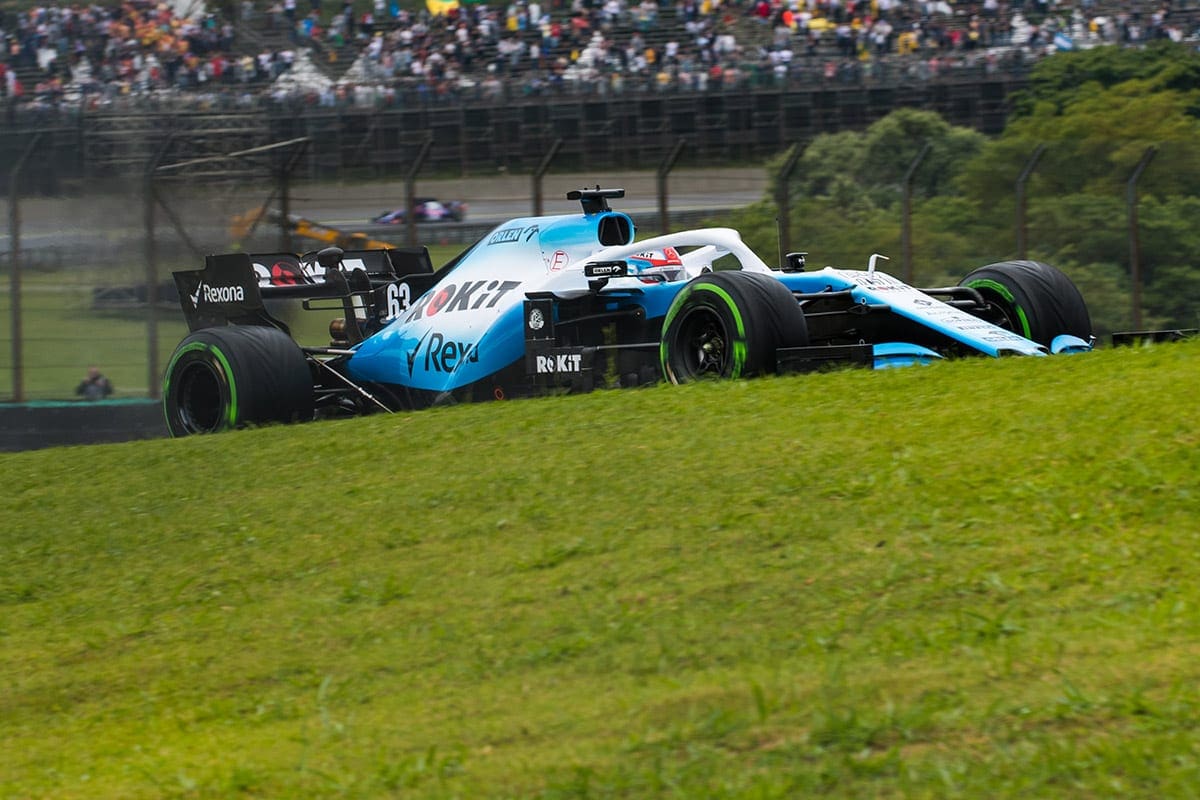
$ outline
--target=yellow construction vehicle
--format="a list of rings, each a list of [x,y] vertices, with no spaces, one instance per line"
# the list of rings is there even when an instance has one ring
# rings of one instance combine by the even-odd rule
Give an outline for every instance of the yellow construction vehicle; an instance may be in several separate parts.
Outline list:
[[[348,233],[336,228],[294,215],[287,215],[286,220],[287,228],[293,235],[322,242],[349,250],[391,249],[396,246],[388,242],[374,239],[362,232]],[[242,242],[261,224],[279,225],[284,219],[282,212],[262,206],[233,217],[230,230],[234,242]]]

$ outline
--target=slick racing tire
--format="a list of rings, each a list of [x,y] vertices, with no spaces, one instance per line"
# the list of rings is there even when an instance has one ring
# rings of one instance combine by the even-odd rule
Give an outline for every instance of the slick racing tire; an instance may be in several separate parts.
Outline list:
[[[1057,335],[1068,334],[1087,340],[1092,334],[1090,315],[1079,290],[1065,274],[1050,265],[1035,261],[1008,261],[982,267],[968,274],[958,285],[975,289],[1003,315],[999,325],[1047,347]]]
[[[234,326],[198,330],[186,337],[175,350],[167,369],[162,394],[167,425],[172,437],[218,432],[253,424],[312,420],[314,408],[313,380],[309,366],[299,346],[286,334],[274,328],[259,326]]]
[[[772,275],[742,271],[723,271],[701,275],[687,284],[675,298],[664,319],[660,350],[661,367],[666,380],[677,385],[702,378],[738,378],[776,372],[776,350],[781,347],[808,345],[808,332],[804,315],[791,291]]]

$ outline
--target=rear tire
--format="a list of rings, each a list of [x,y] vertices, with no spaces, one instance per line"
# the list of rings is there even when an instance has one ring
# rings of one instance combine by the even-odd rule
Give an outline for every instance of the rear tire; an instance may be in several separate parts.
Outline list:
[[[677,385],[701,378],[738,378],[776,372],[776,350],[781,347],[808,345],[808,332],[804,315],[791,291],[772,275],[742,271],[724,271],[701,275],[686,285],[675,298],[664,319],[660,350],[660,363],[666,380]]]
[[[274,328],[259,326],[234,326],[198,330],[186,337],[176,349],[167,368],[162,394],[167,425],[172,437],[217,432],[253,424],[312,420],[314,404],[313,380],[306,358],[298,345],[286,334]]]
[[[1008,261],[982,267],[968,274],[959,284],[976,290],[1003,315],[1000,326],[1048,347],[1056,336],[1067,334],[1086,340],[1092,335],[1090,316],[1086,304],[1077,288],[1067,276],[1055,267],[1036,261]]]

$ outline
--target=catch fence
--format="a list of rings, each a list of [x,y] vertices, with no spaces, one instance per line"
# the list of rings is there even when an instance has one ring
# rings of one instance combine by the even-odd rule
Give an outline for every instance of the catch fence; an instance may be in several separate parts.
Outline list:
[[[588,94],[514,98],[506,101],[462,99],[329,107],[308,104],[196,105],[186,102],[131,108],[25,110],[0,117],[0,163],[12,163],[31,134],[53,128],[55,134],[42,146],[44,169],[27,177],[29,190],[43,193],[74,192],[93,181],[123,178],[153,158],[171,137],[176,148],[191,147],[190,158],[245,149],[294,138],[306,138],[312,143],[296,168],[297,180],[376,180],[402,177],[421,149],[430,143],[425,174],[466,177],[532,171],[557,140],[562,142],[556,168],[595,171],[656,168],[679,138],[686,138],[696,163],[748,163],[769,157],[795,142],[805,142],[822,133],[862,129],[900,107],[935,111],[953,124],[995,134],[1004,128],[1010,94],[1026,85],[1023,71],[1007,71],[992,75],[974,69],[937,81],[894,81],[875,84],[815,82],[770,90]],[[0,170],[0,191],[7,193],[7,174]]]

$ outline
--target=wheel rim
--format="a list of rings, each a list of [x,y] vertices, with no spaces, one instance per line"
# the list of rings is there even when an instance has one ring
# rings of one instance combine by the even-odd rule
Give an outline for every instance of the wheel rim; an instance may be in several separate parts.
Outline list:
[[[1020,319],[1013,309],[1012,305],[1003,298],[993,293],[987,293],[991,296],[986,297],[991,304],[999,313],[1000,319],[998,323],[1000,327],[1019,334],[1024,335]]]
[[[178,400],[177,405],[179,422],[187,433],[198,433],[215,432],[219,428],[222,418],[222,404],[221,381],[215,370],[208,364],[201,362],[194,362],[183,369],[178,379]]]
[[[991,306],[999,311],[1001,318],[997,325],[1027,338],[1032,338],[1029,320],[1023,309],[1019,306],[1009,290],[996,282],[989,280],[972,282],[966,285],[976,289]]]
[[[697,307],[688,312],[680,322],[678,341],[680,345],[678,353],[683,373],[689,377],[722,377],[726,374],[732,350],[727,326],[718,314],[706,307]]]

